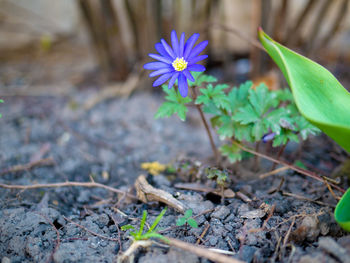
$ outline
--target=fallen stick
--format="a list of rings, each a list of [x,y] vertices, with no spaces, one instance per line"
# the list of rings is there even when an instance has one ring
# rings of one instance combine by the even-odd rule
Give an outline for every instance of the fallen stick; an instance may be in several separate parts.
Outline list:
[[[0,172],[0,176],[9,173],[13,173],[17,172],[30,170],[36,167],[41,166],[47,166],[54,165],[55,163],[52,157],[50,157],[48,158],[41,159],[34,161],[30,162],[26,164],[22,164],[13,166],[3,170],[3,171]]]
[[[177,239],[166,237],[168,240],[167,244],[190,252],[195,254],[200,257],[203,257],[215,262],[222,263],[243,263],[245,262],[234,258],[223,255],[216,252],[211,251],[207,248],[200,247],[186,242],[181,241]]]
[[[78,187],[86,187],[91,188],[95,187],[99,188],[103,188],[109,191],[119,194],[124,194],[128,197],[137,200],[139,199],[137,197],[122,190],[117,189],[106,185],[94,182],[95,181],[89,182],[78,182],[66,181],[68,182],[58,183],[41,184],[25,185],[16,185],[0,184],[0,188],[11,189],[20,189],[25,190],[43,188],[50,188],[65,187],[69,187],[73,186]]]

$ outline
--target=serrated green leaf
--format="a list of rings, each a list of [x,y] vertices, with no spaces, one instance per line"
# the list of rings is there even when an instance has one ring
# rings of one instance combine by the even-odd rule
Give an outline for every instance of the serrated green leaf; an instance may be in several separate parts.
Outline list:
[[[251,104],[259,117],[266,113],[270,108],[271,107],[276,107],[279,101],[275,98],[277,97],[275,93],[270,92],[264,83],[260,83],[255,89],[250,89],[249,92],[249,100]]]
[[[181,217],[177,219],[176,224],[177,226],[181,226],[185,224],[186,222],[186,218],[182,217]]]
[[[231,138],[234,134],[234,125],[233,121],[231,117],[227,115],[221,115],[219,118],[220,124],[221,122],[221,126],[217,131],[217,132],[220,136],[223,139],[227,138]]]
[[[302,116],[299,116],[295,118],[296,120],[297,129],[303,140],[306,140],[309,135],[316,135],[320,133],[321,131],[316,127],[309,122]]]
[[[274,41],[260,29],[259,31],[259,38],[266,50],[280,68],[286,79],[291,89],[297,106],[302,115],[309,121],[323,131],[347,151],[350,152],[350,94],[327,69],[305,57],[298,54]]]
[[[232,88],[230,92],[229,92],[227,96],[230,106],[230,108],[228,109],[231,113],[235,113],[236,110],[246,105],[248,101],[249,90],[250,90],[253,84],[251,81],[247,81],[239,86],[238,88]]]
[[[155,118],[168,117],[172,116],[173,114],[177,114],[182,121],[185,121],[188,110],[185,104],[191,102],[192,100],[191,98],[187,97],[183,98],[178,91],[173,88],[174,89],[168,89],[167,86],[163,85],[162,87],[164,91],[168,94],[165,98],[167,101],[162,104],[158,109],[157,113],[155,114]]]
[[[219,149],[222,155],[227,157],[231,163],[233,163],[237,161],[241,161],[242,157],[240,148],[234,144],[230,145],[222,145]]]
[[[187,209],[185,212],[184,217],[186,218],[190,218],[191,217],[193,213],[192,209]]]
[[[252,105],[251,104],[247,104],[246,106],[239,108],[237,113],[234,116],[234,120],[240,122],[241,124],[245,124],[254,123],[257,121],[259,121],[260,117],[254,109]]]
[[[195,219],[191,218],[190,217],[187,221],[188,224],[193,228],[198,228],[198,224]]]
[[[194,86],[199,87],[204,83],[210,83],[217,82],[217,79],[215,77],[208,75],[205,74],[201,72],[191,72],[191,73],[195,80],[194,82],[189,81],[188,83],[190,87]]]

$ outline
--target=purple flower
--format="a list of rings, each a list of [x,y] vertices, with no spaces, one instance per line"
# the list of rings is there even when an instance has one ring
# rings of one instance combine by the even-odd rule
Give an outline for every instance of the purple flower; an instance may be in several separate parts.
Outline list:
[[[266,142],[273,140],[275,138],[276,134],[277,133],[271,132],[273,133],[268,133],[264,135],[263,135],[262,139],[264,143],[268,143]]]
[[[195,42],[200,38],[198,33],[194,34],[185,42],[185,33],[182,33],[179,42],[175,29],[171,33],[171,42],[172,46],[171,48],[163,38],[161,42],[156,44],[155,47],[159,54],[149,54],[150,57],[159,61],[155,62],[151,62],[144,65],[144,68],[150,70],[156,70],[149,74],[150,77],[162,75],[158,79],[154,81],[153,86],[154,87],[161,85],[170,79],[168,86],[169,90],[173,86],[176,80],[178,80],[178,85],[181,96],[185,98],[188,94],[188,84],[187,80],[194,82],[195,80],[190,71],[201,72],[205,71],[205,66],[196,63],[208,57],[207,55],[199,55],[207,45],[209,41],[203,41],[194,47]]]

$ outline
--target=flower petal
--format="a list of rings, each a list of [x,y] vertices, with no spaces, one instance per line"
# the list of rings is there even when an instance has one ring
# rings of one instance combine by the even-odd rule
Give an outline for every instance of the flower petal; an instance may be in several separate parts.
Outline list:
[[[178,80],[179,82],[179,90],[182,97],[186,97],[188,93],[188,85],[187,80],[184,74],[181,73],[179,76]]]
[[[207,39],[206,41],[204,41],[200,43],[195,47],[193,49],[191,53],[188,58],[188,59],[192,59],[193,58],[202,52],[207,45],[208,43]]]
[[[185,34],[184,31],[181,35],[180,39],[179,48],[179,57],[183,57],[184,48],[185,42]]]
[[[145,68],[143,69],[151,70],[155,70],[163,68],[169,67],[169,64],[161,62],[148,62],[150,63],[146,63],[143,67]]]
[[[155,87],[161,85],[169,79],[173,74],[174,73],[167,73],[161,76],[153,83],[153,87]]]
[[[168,45],[164,39],[161,39],[161,42],[163,46],[167,52],[170,56],[171,57],[175,59],[176,56],[175,56],[174,52],[170,46]]]
[[[186,78],[193,82],[195,81],[194,77],[192,75],[188,70],[189,69],[185,69],[184,71],[183,69],[183,74],[184,74]]]
[[[172,63],[172,60],[168,57],[164,57],[160,55],[156,54],[149,54],[149,56],[155,59],[165,63],[170,64]]]
[[[197,64],[192,64],[194,65],[190,65],[187,69],[190,71],[201,72],[205,71],[205,67],[203,65]]]
[[[180,73],[178,72],[177,72],[173,74],[169,82],[168,89],[172,88],[172,87],[174,84]]]
[[[175,30],[172,30],[171,35],[171,41],[174,52],[176,57],[179,57],[179,44],[176,32]]]
[[[167,52],[161,43],[156,43],[155,46],[155,48],[158,52],[160,54],[163,56],[168,58],[172,60],[172,59]]]
[[[149,74],[149,77],[153,77],[166,73],[172,72],[174,70],[172,69],[168,67],[169,68],[162,68],[153,72]]]
[[[198,39],[200,34],[196,33],[192,35],[187,41],[185,45],[184,52],[184,56],[183,56],[185,59],[186,60],[190,53],[194,44]]]
[[[198,56],[189,60],[188,61],[189,65],[195,64],[196,63],[207,58],[209,56],[207,55],[202,55]]]

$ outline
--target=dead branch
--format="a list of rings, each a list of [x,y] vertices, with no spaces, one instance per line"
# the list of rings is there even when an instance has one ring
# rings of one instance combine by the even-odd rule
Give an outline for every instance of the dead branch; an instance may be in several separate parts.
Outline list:
[[[9,173],[14,173],[22,171],[27,171],[39,166],[50,166],[55,164],[55,163],[52,157],[50,157],[48,158],[41,159],[34,161],[32,161],[26,164],[22,164],[13,166],[4,170],[0,172],[0,176]]]
[[[207,248],[202,247],[198,246],[172,238],[166,237],[169,241],[168,245],[172,246],[188,251],[197,255],[198,256],[203,257],[215,262],[222,263],[243,263],[243,261],[226,256],[210,250]]]
[[[119,194],[124,194],[128,197],[137,200],[139,199],[137,197],[122,190],[118,189],[102,184],[94,182],[95,181],[89,182],[78,182],[66,181],[68,182],[58,183],[41,184],[23,185],[16,185],[0,184],[0,188],[11,189],[18,189],[27,190],[32,189],[47,188],[68,187],[74,186],[77,187],[99,188],[103,188],[111,192],[113,192]]]
[[[182,213],[184,213],[185,209],[185,206],[179,201],[172,196],[172,195],[165,191],[160,189],[157,189],[150,185],[147,181],[144,175],[140,175],[135,182],[135,186],[137,193],[137,195],[138,199],[145,203],[152,201],[156,201],[164,203]]]

